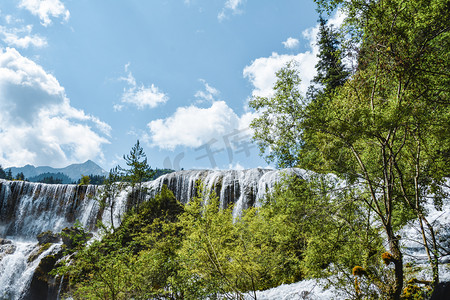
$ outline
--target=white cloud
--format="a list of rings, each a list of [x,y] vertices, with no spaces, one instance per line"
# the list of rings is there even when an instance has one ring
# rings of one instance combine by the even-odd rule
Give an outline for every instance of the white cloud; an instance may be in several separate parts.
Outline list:
[[[0,163],[4,166],[21,166],[26,164],[60,166],[64,166],[70,163],[81,162],[88,159],[103,158],[102,145],[108,142],[107,137],[111,129],[109,125],[71,106],[63,88],[55,77],[47,72],[39,65],[27,58],[22,56],[16,49],[9,48],[0,51]],[[96,132],[94,128],[100,132]]]
[[[30,45],[37,48],[41,48],[47,46],[47,42],[46,38],[44,38],[38,35],[31,35],[32,29],[32,25],[30,25],[20,28],[7,28],[3,26],[0,26],[0,36],[3,36],[2,40],[9,46],[24,48],[28,48]]]
[[[233,15],[242,13],[242,12],[239,8],[239,7],[243,2],[245,0],[227,0],[224,5],[223,9],[221,11],[218,15],[218,20],[221,21],[222,21],[227,18],[229,13],[233,14]]]
[[[149,140],[152,145],[164,149],[172,150],[178,146],[195,148],[205,145],[212,140],[223,141],[224,137],[234,132],[240,132],[242,138],[249,140],[252,134],[249,124],[258,114],[248,111],[239,116],[223,101],[215,100],[220,91],[210,86],[206,81],[201,80],[204,84],[204,90],[197,91],[195,95],[198,99],[210,101],[212,105],[206,109],[194,105],[178,108],[174,114],[168,118],[151,121],[148,125],[150,131]],[[316,75],[315,66],[317,59],[318,48],[316,44],[316,39],[318,31],[318,26],[303,32],[303,36],[309,41],[311,50],[293,55],[285,55],[274,53],[268,57],[262,57],[254,60],[250,65],[245,67],[243,73],[244,77],[250,80],[254,87],[253,96],[273,96],[273,86],[276,81],[276,72],[288,62],[294,60],[299,67],[302,80],[300,91],[306,93],[310,80]],[[229,166],[233,168],[239,168],[239,165]],[[236,9],[240,1],[235,1]],[[133,81],[128,76],[126,81]],[[220,147],[226,146],[222,141]],[[213,143],[211,147],[217,146]]]
[[[52,22],[50,17],[58,18],[62,18],[66,21],[68,21],[70,14],[69,10],[66,9],[63,3],[59,0],[21,0],[19,7],[24,8],[31,12],[34,15],[39,17],[43,26],[49,26]]]
[[[183,107],[178,108],[172,116],[166,119],[160,119],[152,121],[148,124],[151,134],[152,144],[161,148],[173,150],[176,146],[199,147],[214,138],[219,139],[224,135],[239,127],[240,123],[240,119],[230,107],[223,101],[213,102],[210,108],[200,108],[195,106]]]
[[[275,73],[290,61],[294,61],[298,64],[302,81],[300,86],[300,90],[302,93],[306,93],[310,81],[315,75],[315,65],[317,62],[316,52],[307,51],[307,52],[294,55],[285,55],[274,52],[270,57],[262,57],[254,60],[250,65],[245,67],[243,73],[244,77],[251,81],[254,87],[252,94],[253,96],[268,97],[273,96],[273,87],[277,79]]]
[[[299,40],[291,37],[289,37],[286,41],[282,42],[285,48],[289,49],[293,49],[298,47],[299,45]]]
[[[123,110],[124,106],[119,104],[114,104],[113,107],[114,111],[118,112]]]
[[[157,119],[147,124],[150,130],[150,135],[144,135],[150,144],[159,148],[172,150],[179,146],[195,148],[211,143],[211,148],[235,147],[233,143],[247,141],[251,138],[252,132],[249,125],[255,116],[255,112],[247,112],[240,116],[229,107],[225,101],[220,101],[216,99],[220,91],[208,84],[204,79],[199,79],[204,85],[204,90],[200,90],[195,93],[195,97],[198,99],[197,104],[206,102],[211,103],[209,107],[205,108],[194,105],[186,107],[179,107],[172,116],[164,119]],[[232,136],[235,138],[227,142],[225,140],[227,136]],[[212,144],[211,141],[217,141]]]
[[[201,79],[200,80],[204,85],[204,90],[200,90],[195,93],[195,97],[198,99],[197,103],[202,103],[206,101],[209,102],[214,102],[216,96],[217,97],[219,95],[219,91],[213,87],[208,84],[205,80]]]
[[[243,75],[246,78],[253,84],[254,88],[252,95],[254,96],[269,97],[273,95],[273,87],[277,80],[275,73],[283,67],[288,61],[296,61],[302,81],[299,88],[302,93],[305,94],[311,81],[316,73],[315,66],[318,61],[317,54],[319,53],[319,49],[317,45],[317,36],[319,32],[319,25],[317,25],[302,32],[302,36],[309,42],[310,50],[293,55],[279,54],[274,51],[270,57],[263,57],[255,59],[252,63],[244,68]],[[344,18],[343,14],[339,12],[327,23],[337,26],[341,25]]]
[[[16,18],[11,15],[7,15],[4,17],[6,24],[10,25],[14,23],[21,23],[24,21],[21,19]]]
[[[168,96],[159,90],[160,89],[153,84],[148,87],[142,86],[138,87],[134,87],[125,90],[122,96],[122,103],[128,103],[136,105],[139,109],[143,109],[147,106],[153,108],[159,105],[159,104],[167,102]]]
[[[147,107],[153,108],[168,101],[169,97],[153,84],[147,87],[142,84],[138,86],[134,77],[130,71],[128,71],[130,64],[128,63],[125,67],[125,71],[128,72],[127,77],[121,77],[120,80],[127,82],[129,86],[128,88],[125,88],[121,99],[122,103],[127,103],[132,104],[138,107],[138,109],[143,109]],[[114,111],[120,111],[123,109],[123,105],[114,104]]]

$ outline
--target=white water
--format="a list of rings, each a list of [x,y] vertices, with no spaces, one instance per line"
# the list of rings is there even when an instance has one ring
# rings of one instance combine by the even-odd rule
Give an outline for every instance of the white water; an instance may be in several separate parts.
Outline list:
[[[153,196],[160,192],[161,188],[165,184],[174,192],[176,199],[185,204],[196,195],[197,191],[196,185],[199,180],[204,184],[206,190],[214,191],[219,196],[221,209],[233,204],[233,213],[236,217],[245,209],[254,205],[259,205],[265,194],[273,188],[275,184],[286,175],[291,175],[304,176],[306,172],[300,169],[271,170],[259,168],[239,171],[235,170],[186,170],[168,174],[146,184],[150,191],[150,196]]]
[[[0,238],[8,238],[16,248],[12,254],[4,254],[7,245],[0,245],[0,299],[19,299],[27,289],[33,274],[41,259],[56,249],[55,245],[40,255],[37,259],[30,263],[26,261],[32,251],[36,249],[36,235],[47,230],[58,232],[65,227],[72,226],[77,219],[85,229],[93,231],[98,217],[104,224],[109,225],[112,212],[115,226],[118,226],[127,206],[128,191],[123,191],[116,199],[113,212],[107,207],[100,216],[98,203],[94,197],[99,191],[96,186],[56,185],[0,180]],[[196,185],[198,180],[202,181],[207,189],[214,190],[220,198],[220,204],[222,208],[233,205],[233,217],[238,217],[244,209],[254,205],[258,206],[266,193],[285,175],[296,175],[302,177],[308,177],[305,171],[298,169],[289,169],[281,171],[258,169],[240,171],[196,170],[183,171],[168,174],[144,185],[149,188],[149,197],[156,195],[165,183],[174,193],[176,198],[186,204],[197,192]],[[323,290],[315,281],[306,281],[285,286],[257,293],[259,299],[330,299],[332,294],[336,297],[337,291]],[[427,267],[424,249],[420,245],[420,233],[415,230],[418,224],[410,224],[401,232],[403,244],[406,253],[405,258]],[[431,206],[427,206],[430,221],[435,225],[441,237],[450,239],[450,206],[449,199],[445,199],[446,203],[442,212],[437,211]],[[441,280],[450,280],[450,269],[441,268]],[[429,272],[423,272],[421,280],[429,278]]]
[[[34,272],[42,258],[52,253],[59,244],[54,244],[46,250],[41,253],[36,259],[31,262],[27,261],[29,256],[33,251],[37,250],[36,243],[32,242],[15,242],[11,245],[17,247],[13,254],[4,255],[0,262],[0,299],[20,299],[26,291],[29,285]]]
[[[54,244],[48,249],[44,251],[33,261],[28,262],[29,256],[40,249],[37,243],[36,235],[42,232],[50,230],[54,232],[60,232],[63,228],[71,226],[78,219],[84,227],[88,229],[93,228],[93,223],[98,212],[98,206],[93,198],[96,191],[94,186],[80,187],[73,185],[51,185],[16,181],[14,182],[0,180],[0,238],[5,238],[9,244],[0,245],[0,299],[21,299],[25,294],[30,284],[34,273],[42,258],[58,250],[61,244]]]
[[[111,213],[113,214],[114,226],[118,226],[127,206],[128,190],[122,191],[115,201],[113,211],[106,207],[100,217],[100,207],[94,196],[99,192],[99,188],[94,186],[58,185],[0,180],[0,238],[6,238],[12,242],[7,245],[0,245],[0,299],[21,299],[28,288],[35,270],[42,258],[54,251],[60,244],[54,244],[31,263],[27,262],[29,256],[38,249],[36,237],[39,233],[46,231],[60,232],[63,228],[72,226],[77,221],[87,230],[93,231],[98,218],[106,225],[110,226]],[[234,203],[234,216],[239,216],[242,210],[252,205],[257,205],[267,190],[273,188],[275,182],[281,178],[283,172],[271,170],[253,169],[252,170],[238,171],[231,170],[225,171],[196,170],[184,171],[168,174],[145,184],[150,190],[149,197],[156,195],[165,183],[173,191],[177,199],[186,204],[197,192],[196,185],[198,180],[202,181],[207,189],[214,190],[220,198],[221,207],[227,207]],[[299,172],[292,169],[288,173]],[[16,247],[13,252],[11,247]]]

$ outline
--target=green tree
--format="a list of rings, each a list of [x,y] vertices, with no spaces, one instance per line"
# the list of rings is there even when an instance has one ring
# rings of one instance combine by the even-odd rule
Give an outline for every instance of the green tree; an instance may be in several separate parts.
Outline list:
[[[339,181],[335,176],[327,175],[317,175],[310,172],[305,179],[295,176],[285,178],[276,185],[272,193],[268,194],[264,203],[258,213],[263,219],[265,223],[277,229],[271,236],[277,241],[274,251],[283,255],[294,252],[298,262],[281,272],[291,273],[297,265],[301,270],[301,275],[308,278],[313,277],[320,278],[327,277],[333,286],[344,291],[352,298],[357,298],[355,291],[347,288],[353,286],[354,279],[349,271],[356,265],[362,266],[367,270],[372,270],[373,277],[377,277],[381,262],[382,244],[378,229],[371,215],[366,213],[366,208],[361,198],[365,196],[358,190],[351,187],[339,185]],[[378,292],[382,292],[385,286],[377,279]],[[370,296],[373,292],[373,288],[364,290],[365,296]],[[339,276],[329,276],[338,272]]]
[[[274,87],[275,94],[272,98],[262,97],[255,97],[250,100],[249,105],[261,115],[252,121],[250,125],[254,130],[254,138],[257,142],[261,153],[267,152],[265,157],[267,162],[276,162],[278,167],[288,167],[295,166],[298,161],[298,157],[302,144],[300,133],[301,131],[301,123],[306,103],[304,98],[299,91],[300,77],[297,71],[295,62],[290,62],[275,74],[278,79]]]
[[[312,101],[317,101],[317,98],[324,97],[333,93],[337,88],[342,86],[350,75],[342,61],[343,57],[339,35],[336,29],[331,25],[327,25],[327,21],[320,15],[319,22],[319,27],[318,42],[319,52],[318,56],[319,60],[315,67],[318,74],[313,79],[312,83],[316,85],[309,88],[308,95]]]
[[[124,188],[125,186],[122,180],[123,177],[119,167],[117,166],[110,170],[107,178],[103,180],[103,184],[100,188],[100,192],[97,198],[99,202],[101,210],[107,208],[110,212],[110,227],[113,231],[115,227],[114,224],[114,212],[116,199]]]
[[[253,108],[262,111],[273,111],[279,114],[274,119],[296,120],[293,134],[287,130],[282,122],[268,124],[264,114],[252,123],[255,135],[263,150],[270,147],[269,157],[283,161],[293,148],[302,157],[320,154],[321,165],[314,166],[315,170],[335,173],[354,182],[364,183],[368,197],[364,197],[365,203],[376,216],[384,228],[394,266],[394,280],[389,296],[399,300],[403,285],[403,256],[399,244],[400,237],[396,232],[405,221],[416,215],[423,233],[423,241],[428,252],[433,271],[434,283],[438,283],[438,265],[439,249],[433,228],[427,220],[423,205],[430,187],[436,189],[435,198],[438,205],[442,191],[441,184],[445,175],[450,173],[449,150],[450,123],[449,102],[449,25],[448,1],[388,1],[319,1],[325,9],[339,2],[348,13],[347,31],[359,49],[358,67],[353,75],[330,99],[319,106],[312,101],[305,107],[297,107],[299,102],[283,103],[278,99],[288,99],[296,95],[286,81],[296,75],[280,76],[275,89],[284,93],[281,97],[277,92],[274,98]],[[295,135],[286,142],[283,134]],[[301,147],[302,143],[313,145],[317,148]],[[263,136],[268,129],[272,133],[267,137]],[[292,117],[293,111],[300,113]],[[291,147],[292,141],[298,144]]]
[[[182,245],[178,252],[179,259],[181,266],[179,273],[180,289],[190,294],[185,294],[186,298],[198,299],[220,295],[241,300],[246,294],[256,300],[256,290],[267,289],[285,283],[291,283],[301,279],[301,273],[299,261],[302,245],[292,223],[286,222],[288,215],[268,214],[266,210],[259,210],[254,208],[244,211],[240,219],[233,219],[232,207],[220,209],[218,198],[214,192],[210,192],[201,186],[198,195],[191,200],[185,207],[185,213],[180,216],[183,238]]]
[[[82,175],[80,179],[78,184],[81,185],[89,185],[90,183],[90,177],[87,175]]]
[[[25,179],[25,177],[23,173],[21,172],[17,174],[16,175],[15,179],[17,180],[21,180],[24,181]]]
[[[136,143],[132,148],[130,154],[122,156],[126,163],[129,168],[127,169],[120,169],[126,173],[124,177],[127,182],[129,182],[132,188],[131,197],[131,201],[130,205],[133,207],[137,207],[144,199],[146,191],[142,184],[145,181],[149,180],[153,177],[155,173],[148,164],[146,155],[143,149],[140,145],[139,139]]]
[[[0,164],[0,179],[6,179],[7,175],[5,171],[4,170]]]
[[[11,169],[8,169],[6,172],[6,179],[9,180],[13,180],[12,172]]]
[[[163,186],[161,193],[141,204],[139,210],[132,209],[125,214],[124,219],[118,228],[114,231],[107,231],[101,239],[95,241],[81,249],[70,257],[66,264],[58,269],[57,273],[69,279],[69,290],[67,295],[77,299],[173,299],[177,295],[172,283],[177,276],[179,265],[176,255],[177,250],[181,244],[180,228],[177,221],[179,216],[183,211],[183,207],[175,198],[173,194],[167,187]]]

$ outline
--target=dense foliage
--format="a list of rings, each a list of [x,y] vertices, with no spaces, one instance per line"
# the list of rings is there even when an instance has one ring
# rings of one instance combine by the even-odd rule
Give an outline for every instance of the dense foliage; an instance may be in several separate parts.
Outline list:
[[[52,173],[46,172],[48,173],[43,173],[29,178],[27,179],[31,182],[38,182],[50,184],[69,184],[73,182],[71,178],[64,174],[60,172],[56,173]]]
[[[328,190],[333,186],[334,180],[323,177],[306,181],[299,178],[286,178],[265,201],[262,207],[247,209],[239,219],[233,219],[232,208],[219,209],[218,197],[200,186],[198,196],[183,207],[165,185],[160,194],[127,213],[121,225],[114,232],[107,231],[101,240],[79,250],[59,272],[70,278],[70,294],[76,299],[94,298],[99,299],[145,299],[153,297],[175,299],[205,299],[209,297],[242,298],[245,294],[256,299],[255,291],[298,281],[307,276],[318,277],[329,274],[331,268],[351,269],[356,263],[381,263],[382,248],[378,234],[367,227],[367,217],[362,213],[352,191],[344,190],[337,192],[348,202],[339,204],[329,196]],[[324,209],[317,211],[318,205]]]
[[[346,21],[340,29],[328,27],[324,19],[320,19],[318,72],[306,97],[299,92],[300,75],[293,61],[278,71],[273,97],[255,97],[248,103],[259,115],[251,124],[262,154],[280,167],[297,166],[313,170],[306,178],[286,178],[268,195],[260,207],[250,208],[234,219],[231,206],[220,210],[218,197],[199,184],[198,195],[182,206],[165,186],[154,199],[145,202],[146,192],[142,182],[154,176],[139,141],[125,157],[128,169],[116,168],[111,171],[99,198],[101,207],[111,209],[111,227],[106,227],[102,239],[78,249],[58,271],[70,279],[69,295],[77,299],[204,299],[256,297],[255,291],[314,277],[326,278],[353,299],[425,299],[428,289],[439,284],[439,260],[443,252],[424,205],[431,198],[438,210],[446,198],[442,184],[450,173],[449,46],[450,2],[445,0],[402,1],[398,0],[317,0],[319,10],[325,13],[338,7],[346,13]],[[409,279],[412,275],[409,267],[404,265],[399,231],[409,220],[416,220],[430,265],[432,281]],[[129,209],[118,228],[114,228],[112,213],[116,196],[122,188],[118,183],[119,179],[131,187]],[[345,68],[344,59],[354,63],[353,68]]]
[[[439,258],[442,252],[432,224],[428,221],[424,204],[429,196],[433,199],[437,208],[441,207],[444,192],[443,182],[450,172],[449,146],[450,127],[449,80],[450,2],[443,0],[403,1],[399,0],[357,1],[317,1],[321,10],[326,11],[339,7],[348,15],[342,29],[347,44],[338,52],[332,43],[324,43],[321,38],[321,62],[318,66],[319,74],[316,78],[320,88],[305,98],[298,93],[299,75],[295,66],[289,64],[277,73],[278,81],[274,88],[275,96],[271,98],[255,98],[249,104],[261,114],[251,125],[255,131],[255,139],[269,161],[276,161],[280,166],[294,165],[311,169],[319,172],[334,173],[356,186],[364,185],[362,198],[367,214],[372,214],[378,221],[388,239],[389,263],[394,266],[392,274],[393,280],[386,286],[388,298],[400,299],[405,279],[402,253],[398,231],[411,218],[417,218],[432,271],[434,287],[439,281]],[[356,65],[348,79],[333,81],[345,78],[343,69],[327,62],[345,52],[349,61],[354,61]],[[322,36],[332,40],[335,36],[322,29]],[[323,55],[334,52],[337,56]]]
[[[12,180],[13,178],[12,174],[11,169],[9,169],[6,171],[3,169],[1,165],[0,166],[0,179],[3,179]]]

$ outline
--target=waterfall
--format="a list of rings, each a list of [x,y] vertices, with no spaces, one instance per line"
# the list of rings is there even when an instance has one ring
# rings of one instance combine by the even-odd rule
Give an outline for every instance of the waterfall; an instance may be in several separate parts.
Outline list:
[[[68,185],[58,184],[53,185],[20,181],[10,181],[0,180],[0,237],[6,237],[10,236],[26,240],[35,239],[36,235],[42,232],[49,230],[57,232],[65,227],[70,226],[78,219],[84,228],[89,230],[94,228],[96,215],[99,211],[99,207],[94,200],[97,188],[91,185],[87,186]]]
[[[189,170],[181,171],[164,175],[153,181],[146,183],[146,186],[149,190],[149,198],[159,193],[163,185],[166,185],[174,194],[179,201],[185,204],[197,194],[197,183],[199,180],[203,183],[205,188],[210,191],[214,191],[219,198],[221,208],[226,208],[233,203],[233,215],[238,216],[245,209],[255,205],[259,205],[265,194],[274,187],[275,183],[282,179],[284,176],[295,175],[303,177],[307,174],[304,170],[294,168],[281,170],[272,170],[256,168],[257,169],[239,170]]]
[[[30,285],[34,273],[42,258],[57,251],[61,245],[57,243],[39,254],[37,258],[30,261],[29,257],[39,250],[36,237],[39,233],[47,231],[60,232],[63,228],[72,226],[77,220],[85,230],[94,231],[97,220],[101,220],[105,224],[110,225],[110,217],[112,212],[115,226],[118,226],[126,209],[129,189],[122,191],[116,199],[113,211],[108,208],[101,210],[96,197],[100,191],[101,187],[91,185],[85,186],[58,184],[52,185],[48,184],[0,180],[0,299],[23,299],[31,296],[25,296]],[[266,192],[274,187],[275,183],[281,179],[285,174],[303,176],[305,171],[297,169],[287,169],[282,171],[261,169],[239,170],[193,170],[181,171],[167,174],[143,185],[149,189],[147,198],[155,196],[165,183],[179,201],[185,204],[197,194],[197,181],[202,181],[207,190],[215,191],[220,200],[220,205],[223,209],[233,204],[233,214],[236,218],[241,214],[242,210],[254,205],[259,205]]]
[[[37,250],[36,243],[30,242],[14,242],[10,247],[15,247],[15,251],[8,255],[3,256],[0,262],[0,299],[22,299],[26,294],[35,270],[38,266],[41,260],[41,259],[54,252],[60,245],[58,244],[54,244],[48,249],[44,251],[34,260],[30,262],[28,260],[30,254]]]

